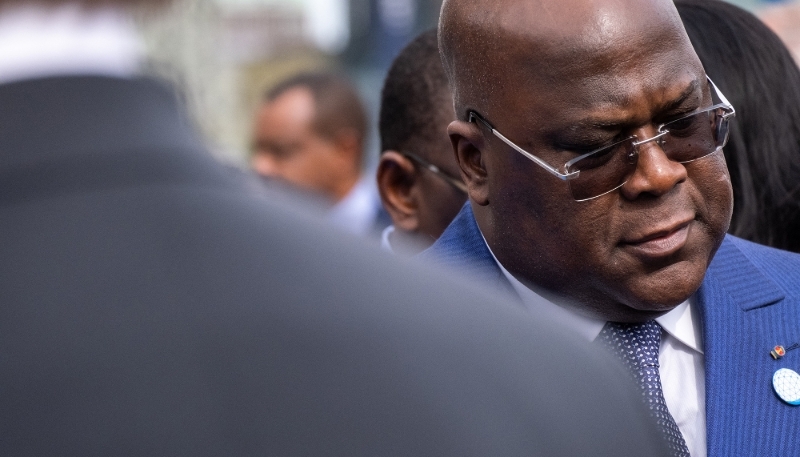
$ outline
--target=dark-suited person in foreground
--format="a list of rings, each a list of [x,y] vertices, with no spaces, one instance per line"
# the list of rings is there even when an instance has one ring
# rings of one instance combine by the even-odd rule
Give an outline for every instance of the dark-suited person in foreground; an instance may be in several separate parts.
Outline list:
[[[466,201],[466,191],[446,133],[447,126],[455,119],[451,94],[438,50],[437,33],[434,29],[421,34],[402,50],[389,69],[382,92],[379,126],[382,152],[377,172],[377,180],[382,202],[394,224],[383,231],[382,247],[397,253],[414,253],[431,245],[442,233]]]
[[[657,433],[619,373],[573,338],[533,322],[518,309],[426,269],[413,268],[320,226],[317,221],[288,209],[277,194],[251,195],[239,178],[209,158],[188,128],[170,88],[107,63],[120,49],[102,57],[76,45],[70,71],[46,53],[36,54],[0,85],[0,349],[0,456],[264,456],[399,456],[662,455]],[[22,2],[4,6],[3,14],[27,16],[32,34],[46,39],[51,22],[67,19],[60,29],[80,36],[94,25],[132,39],[127,30],[110,28],[103,18],[124,17],[122,5],[82,11]]]
[[[798,455],[800,447],[796,434],[800,426],[800,374],[800,350],[770,357],[774,347],[800,341],[800,257],[725,235],[731,217],[732,191],[722,149],[735,110],[707,76],[686,35],[675,7],[670,0],[529,1],[447,0],[440,21],[440,43],[458,118],[448,130],[471,201],[425,255],[487,279],[523,303],[533,313],[561,313],[562,321],[590,341],[596,340],[620,355],[639,382],[648,404],[669,440],[673,455]]]

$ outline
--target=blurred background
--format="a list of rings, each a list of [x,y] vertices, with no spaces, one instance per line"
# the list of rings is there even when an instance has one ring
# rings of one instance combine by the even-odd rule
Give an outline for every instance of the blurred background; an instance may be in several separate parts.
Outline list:
[[[264,92],[279,81],[302,70],[332,69],[350,77],[357,86],[368,109],[372,131],[367,145],[365,167],[374,168],[378,158],[376,127],[380,91],[385,72],[394,57],[405,44],[418,33],[436,24],[442,0],[179,0],[157,15],[143,13],[138,19],[138,24],[145,38],[152,72],[171,81],[183,90],[191,115],[216,156],[225,162],[245,167],[249,156],[254,112]],[[800,0],[730,0],[736,4],[756,13],[788,44],[796,59],[800,57]]]

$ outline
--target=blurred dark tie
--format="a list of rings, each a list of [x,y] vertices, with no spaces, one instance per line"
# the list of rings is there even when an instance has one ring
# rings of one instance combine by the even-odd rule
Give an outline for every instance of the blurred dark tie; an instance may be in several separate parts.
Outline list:
[[[677,457],[690,457],[685,441],[674,419],[668,410],[663,394],[659,371],[659,365],[658,358],[662,329],[656,321],[649,321],[641,324],[625,324],[608,322],[599,335],[599,339],[621,358],[641,388],[645,401],[657,423],[664,433],[672,454]]]

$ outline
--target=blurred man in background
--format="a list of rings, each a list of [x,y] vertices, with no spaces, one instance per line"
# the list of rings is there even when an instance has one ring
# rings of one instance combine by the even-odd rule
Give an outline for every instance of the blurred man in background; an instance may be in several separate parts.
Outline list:
[[[268,92],[258,111],[255,124],[253,152],[250,164],[259,175],[269,178],[277,178],[322,197],[332,203],[327,217],[332,223],[358,235],[365,235],[378,232],[388,225],[388,218],[381,207],[372,177],[361,174],[367,130],[367,117],[357,93],[350,83],[341,77],[326,73],[303,73],[284,81]]]
[[[253,194],[241,178],[211,159],[189,127],[171,88],[137,74],[138,41],[125,12],[131,2],[41,3],[0,1],[0,65],[4,70],[0,87],[0,340],[2,367],[0,371],[0,455],[39,456],[398,455],[484,456],[575,455],[661,455],[656,432],[616,371],[577,342],[531,321],[521,311],[427,269],[411,269],[289,208],[298,205],[277,194]],[[19,53],[26,40],[37,40],[38,45]]]
[[[383,89],[379,124],[382,154],[377,173],[378,186],[383,204],[394,224],[383,231],[382,244],[388,250],[414,252],[426,248],[440,236],[467,200],[466,190],[447,135],[447,127],[455,118],[452,97],[438,51],[437,33],[435,29],[423,33],[411,42],[398,56],[389,70]]]

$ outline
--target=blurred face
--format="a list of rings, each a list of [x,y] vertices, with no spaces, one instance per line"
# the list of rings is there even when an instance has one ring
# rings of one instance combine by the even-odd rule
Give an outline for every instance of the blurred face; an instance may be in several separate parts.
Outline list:
[[[320,136],[313,130],[313,122],[315,118],[315,106],[313,97],[309,90],[300,87],[287,90],[273,101],[262,104],[257,114],[254,137],[254,149],[250,164],[256,172],[264,177],[281,179],[300,188],[325,195],[334,200],[338,198],[339,177],[342,170],[352,166],[346,162],[335,141]]]
[[[479,134],[473,141],[479,147],[486,180],[474,178],[470,189],[478,204],[475,215],[496,257],[516,276],[562,295],[582,313],[615,321],[642,321],[661,315],[689,297],[700,285],[708,265],[728,227],[732,205],[732,191],[723,155],[718,153],[685,165],[669,160],[655,141],[640,146],[637,170],[622,188],[587,202],[575,202],[568,186],[492,136],[487,129],[474,124],[454,123],[451,133]],[[634,135],[641,139],[655,136],[658,125],[712,104],[703,69],[679,26],[664,20],[634,28],[604,16],[603,32],[612,34],[613,47],[587,33],[588,42],[576,43],[567,57],[554,44],[547,60],[532,59],[536,68],[495,61],[496,67],[510,69],[501,75],[503,88],[547,87],[543,90],[498,91],[485,109],[487,118],[504,136],[557,168],[577,155]],[[515,58],[525,55],[535,44],[523,33],[510,35],[506,57]],[[550,69],[561,69],[556,78]]]

